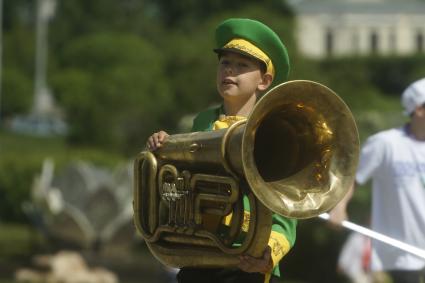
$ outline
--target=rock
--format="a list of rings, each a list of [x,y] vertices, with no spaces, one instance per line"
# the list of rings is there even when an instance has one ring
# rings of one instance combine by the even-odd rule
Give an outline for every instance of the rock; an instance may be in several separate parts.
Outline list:
[[[37,256],[33,262],[40,267],[48,267],[48,271],[43,272],[29,269],[19,269],[15,274],[15,279],[19,282],[29,282],[34,283],[38,282],[55,283],[118,283],[119,281],[117,276],[112,272],[102,267],[89,268],[82,256],[79,253],[70,251],[59,251],[56,255],[50,256]]]

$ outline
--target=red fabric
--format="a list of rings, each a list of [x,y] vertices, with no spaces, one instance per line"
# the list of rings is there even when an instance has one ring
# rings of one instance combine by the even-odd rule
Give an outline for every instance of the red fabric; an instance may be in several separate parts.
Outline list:
[[[370,270],[371,254],[371,242],[370,238],[366,237],[365,236],[365,241],[362,254],[362,267],[364,271],[368,271]]]

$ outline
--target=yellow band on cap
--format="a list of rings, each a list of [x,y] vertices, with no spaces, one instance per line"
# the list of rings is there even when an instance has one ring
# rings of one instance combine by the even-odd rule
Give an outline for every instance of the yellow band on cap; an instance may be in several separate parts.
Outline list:
[[[238,38],[234,39],[233,39],[226,44],[223,48],[231,48],[240,50],[258,59],[266,64],[267,70],[266,72],[270,74],[274,77],[275,73],[274,67],[272,62],[270,58],[260,49],[256,46],[250,42],[246,40]]]

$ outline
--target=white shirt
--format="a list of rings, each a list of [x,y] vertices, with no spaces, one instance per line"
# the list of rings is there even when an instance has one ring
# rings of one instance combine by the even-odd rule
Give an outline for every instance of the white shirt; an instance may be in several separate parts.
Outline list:
[[[356,176],[357,183],[363,184],[371,177],[373,190],[372,199],[372,218],[371,225],[373,230],[420,248],[425,249],[425,142],[416,140],[407,134],[403,127],[381,132],[370,137],[366,142],[361,151],[359,166]],[[406,270],[419,270],[425,266],[425,261],[407,252],[378,241],[373,241],[372,271],[397,269]]]

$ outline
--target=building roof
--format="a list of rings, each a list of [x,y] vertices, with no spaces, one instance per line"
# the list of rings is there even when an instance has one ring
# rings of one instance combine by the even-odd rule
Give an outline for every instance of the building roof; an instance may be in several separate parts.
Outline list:
[[[289,2],[289,3],[297,14],[325,13],[330,14],[352,13],[359,14],[398,14],[402,13],[425,14],[425,1],[413,0],[383,0],[359,1],[347,0],[343,1],[329,0],[294,0]]]

